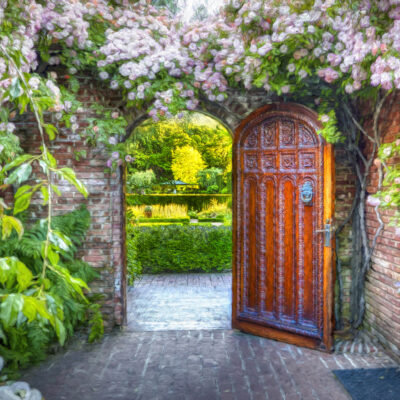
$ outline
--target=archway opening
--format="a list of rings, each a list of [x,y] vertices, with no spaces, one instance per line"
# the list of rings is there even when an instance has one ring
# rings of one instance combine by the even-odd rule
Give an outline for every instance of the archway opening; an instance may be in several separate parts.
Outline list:
[[[148,119],[136,127],[126,142],[127,150],[134,160],[127,170],[124,182],[126,197],[126,273],[128,284],[126,299],[128,329],[140,331],[215,329],[231,329],[232,259],[232,133],[217,119],[207,114],[196,112],[186,112],[177,117],[158,122]]]

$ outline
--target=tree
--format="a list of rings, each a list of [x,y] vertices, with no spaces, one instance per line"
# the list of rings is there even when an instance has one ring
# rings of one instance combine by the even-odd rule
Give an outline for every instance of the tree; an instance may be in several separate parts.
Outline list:
[[[221,124],[207,117],[199,117],[199,113],[187,114],[181,119],[171,119],[156,123],[151,120],[138,127],[134,132],[127,146],[127,150],[135,159],[135,164],[129,167],[131,172],[152,169],[159,181],[164,181],[173,179],[173,175],[171,167],[172,161],[172,154],[174,149],[188,145],[199,151],[206,165],[210,168],[219,168],[226,172],[231,171],[231,146],[232,140],[230,134]]]
[[[205,164],[200,153],[197,150],[190,146],[184,146],[176,149],[173,153],[173,158],[171,167],[175,180],[181,180],[187,183],[197,183],[198,179],[198,173],[205,168]]]

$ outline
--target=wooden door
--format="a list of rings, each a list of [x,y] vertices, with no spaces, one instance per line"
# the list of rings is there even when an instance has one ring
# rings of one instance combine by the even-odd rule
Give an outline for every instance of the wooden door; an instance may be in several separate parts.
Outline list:
[[[269,105],[255,112],[241,124],[235,134],[234,147],[234,212],[233,221],[234,241],[232,326],[246,332],[303,346],[330,351],[332,346],[332,305],[333,301],[332,236],[329,226],[332,222],[333,204],[333,164],[332,149],[316,132],[320,127],[316,113],[300,105],[282,103]]]

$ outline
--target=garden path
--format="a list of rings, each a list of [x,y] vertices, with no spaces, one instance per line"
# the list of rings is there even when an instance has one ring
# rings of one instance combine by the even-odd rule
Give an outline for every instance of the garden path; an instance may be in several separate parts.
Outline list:
[[[144,275],[136,281],[134,286],[129,288],[128,295],[128,329],[135,331],[188,330],[231,329],[231,288],[232,282],[231,273],[205,274],[194,274],[172,274]]]
[[[105,336],[102,342],[93,345],[87,344],[84,338],[78,338],[63,351],[51,357],[44,363],[27,371],[22,378],[32,386],[38,388],[47,400],[257,400],[349,400],[350,398],[331,372],[336,369],[373,368],[396,365],[389,357],[380,351],[369,354],[327,354],[241,333],[230,329],[230,274],[206,275],[189,274],[185,275],[145,276],[130,290],[129,327],[123,332],[114,332]],[[154,318],[150,315],[157,307],[161,307]],[[225,325],[225,329],[211,329],[219,324]],[[140,312],[134,309],[141,306],[148,307]],[[183,330],[186,325],[194,328]],[[167,318],[175,318],[168,323]],[[199,328],[208,324],[209,328]],[[185,323],[184,317],[190,318]]]
[[[393,366],[393,362],[382,353],[373,355],[337,354],[327,354],[228,330],[207,330],[181,331],[138,332],[126,331],[107,335],[101,343],[90,345],[83,340],[76,340],[66,351],[52,356],[44,363],[26,373],[22,378],[32,386],[38,388],[47,400],[319,400],[350,400],[340,383],[334,377],[332,370],[339,369],[368,368]]]

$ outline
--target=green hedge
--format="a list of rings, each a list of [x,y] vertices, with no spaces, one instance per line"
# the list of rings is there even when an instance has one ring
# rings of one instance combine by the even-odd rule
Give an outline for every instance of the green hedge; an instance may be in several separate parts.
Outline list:
[[[159,204],[163,205],[170,204],[182,204],[187,205],[189,210],[195,210],[200,211],[207,207],[212,200],[215,199],[220,203],[230,202],[232,197],[230,194],[159,194],[147,195],[127,194],[126,198],[128,206],[139,205],[154,205]]]
[[[152,274],[170,272],[182,273],[187,272],[213,272],[226,270],[231,268],[232,258],[232,237],[231,228],[226,226],[215,227],[211,226],[189,226],[168,225],[160,226],[131,227],[128,231],[128,250],[133,256],[128,255],[128,259],[136,261],[131,265],[136,272],[140,268],[142,272]]]
[[[225,219],[224,216],[218,216],[214,218],[198,218],[198,221],[201,222],[224,222]]]
[[[140,223],[188,223],[190,222],[190,218],[189,217],[179,218],[148,218],[140,217],[139,220]]]

